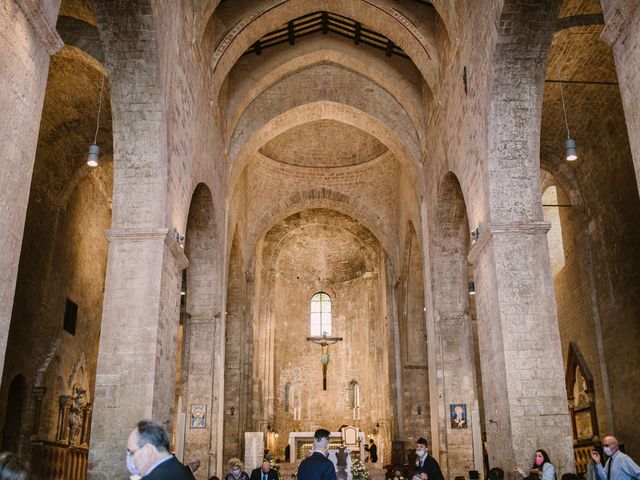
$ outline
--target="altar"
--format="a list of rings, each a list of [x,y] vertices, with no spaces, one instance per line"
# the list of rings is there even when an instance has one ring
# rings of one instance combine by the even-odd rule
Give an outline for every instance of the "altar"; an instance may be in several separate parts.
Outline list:
[[[310,453],[313,448],[313,442],[314,432],[291,432],[289,435],[289,443],[291,455],[290,462],[295,463],[304,458]],[[359,453],[360,458],[364,460],[365,450],[364,451],[365,443],[364,432],[358,430],[355,445],[350,442],[344,441],[342,432],[330,432],[329,443],[329,450],[336,450],[343,445],[351,449],[351,452],[355,452]]]

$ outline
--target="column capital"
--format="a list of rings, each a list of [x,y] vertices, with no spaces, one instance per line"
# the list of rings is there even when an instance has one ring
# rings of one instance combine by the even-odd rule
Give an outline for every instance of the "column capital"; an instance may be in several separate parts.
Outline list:
[[[118,228],[114,229],[109,229],[105,231],[105,236],[110,243],[115,242],[132,242],[152,240],[159,240],[163,239],[167,246],[173,254],[180,269],[185,269],[188,265],[188,260],[184,253],[183,249],[180,247],[168,228]]]
[[[31,25],[34,31],[44,46],[50,56],[54,54],[64,47],[64,42],[56,30],[50,23],[36,0],[14,0],[19,7]]]
[[[470,263],[475,264],[480,254],[490,239],[493,235],[512,234],[530,235],[537,234],[546,234],[551,227],[551,223],[544,221],[536,221],[532,222],[498,223],[489,223],[481,230],[479,238],[471,248],[468,255],[468,259]]]
[[[605,19],[605,26],[601,34],[601,39],[612,47],[624,33],[638,24],[638,18],[640,15],[640,9],[637,1],[610,1],[605,3],[603,7]]]

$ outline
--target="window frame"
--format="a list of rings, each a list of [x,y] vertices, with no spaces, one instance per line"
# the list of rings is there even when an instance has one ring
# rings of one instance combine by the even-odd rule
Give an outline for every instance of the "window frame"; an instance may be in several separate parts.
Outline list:
[[[311,337],[320,337],[324,335],[331,336],[332,334],[332,301],[331,296],[326,292],[320,291],[311,296],[309,311],[309,329]]]

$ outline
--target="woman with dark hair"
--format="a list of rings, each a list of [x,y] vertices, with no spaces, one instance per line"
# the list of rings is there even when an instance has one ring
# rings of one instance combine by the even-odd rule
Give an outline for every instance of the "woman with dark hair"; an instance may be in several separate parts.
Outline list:
[[[529,470],[528,476],[521,468],[517,467],[515,470],[522,475],[535,478],[542,480],[555,480],[556,476],[555,469],[553,465],[550,461],[549,457],[545,450],[537,449],[535,453],[532,467]]]
[[[0,480],[28,480],[30,477],[30,473],[25,463],[20,460],[15,454],[8,452],[2,452],[0,455]]]

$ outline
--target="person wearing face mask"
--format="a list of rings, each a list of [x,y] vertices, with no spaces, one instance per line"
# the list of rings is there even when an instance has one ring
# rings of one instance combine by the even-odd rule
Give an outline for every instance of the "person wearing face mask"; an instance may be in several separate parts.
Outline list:
[[[603,439],[604,452],[609,458],[603,468],[601,456],[595,448],[591,453],[592,459],[596,465],[596,470],[600,480],[629,480],[633,479],[640,480],[640,467],[627,455],[619,450],[619,442],[614,436],[608,436]]]
[[[225,480],[249,480],[249,476],[244,470],[244,466],[239,458],[233,457],[228,462],[228,468],[229,472],[225,475]]]
[[[528,475],[519,467],[514,468],[514,471],[518,472],[519,474],[528,478],[544,480],[556,480],[555,468],[550,461],[549,457],[545,450],[540,449],[535,451],[533,463]]]
[[[417,460],[416,461],[416,466],[427,474],[429,480],[444,480],[444,478],[437,460],[428,453],[428,443],[426,439],[421,437],[417,440],[416,449]]]
[[[184,466],[169,452],[169,437],[162,424],[151,420],[144,420],[139,422],[129,435],[127,443],[126,462],[127,469],[133,478],[141,478],[141,480],[194,480],[193,475],[185,470]]]

